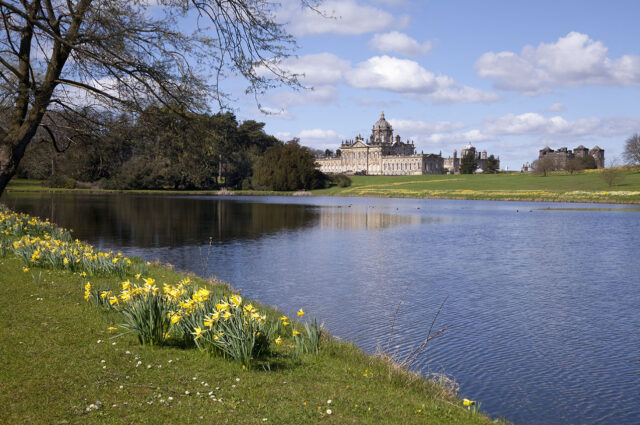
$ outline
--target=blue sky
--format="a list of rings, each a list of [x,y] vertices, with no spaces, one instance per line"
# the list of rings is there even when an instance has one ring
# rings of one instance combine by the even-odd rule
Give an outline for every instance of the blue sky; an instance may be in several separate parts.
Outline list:
[[[288,89],[274,89],[260,98],[261,104],[276,115],[262,115],[253,100],[240,97],[236,112],[240,119],[256,119],[267,123],[266,131],[283,139],[300,136],[302,144],[316,148],[336,149],[342,139],[352,139],[360,133],[367,138],[382,109],[400,137],[415,141],[418,151],[450,154],[470,142],[478,148],[500,156],[503,168],[519,170],[522,164],[534,160],[538,150],[548,145],[554,148],[598,145],[604,149],[607,160],[620,156],[626,138],[640,130],[640,47],[640,1],[621,1],[465,1],[357,0],[325,1],[321,8],[334,19],[327,19],[300,8],[296,0],[285,0],[278,17],[296,37],[300,48],[286,64],[291,71],[305,74],[302,82],[312,89],[295,92]]]

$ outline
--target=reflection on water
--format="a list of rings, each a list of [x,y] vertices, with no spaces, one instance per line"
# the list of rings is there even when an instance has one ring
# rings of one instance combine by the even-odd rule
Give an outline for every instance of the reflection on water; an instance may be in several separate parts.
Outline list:
[[[318,223],[313,225],[323,229],[331,229],[354,230],[362,229],[369,230],[382,229],[402,225],[418,225],[429,222],[438,222],[442,219],[424,217],[417,215],[410,215],[375,211],[375,207],[367,206],[355,206],[349,205],[345,207],[341,206],[333,207],[320,207],[318,210]]]
[[[44,218],[48,218],[64,227],[73,228],[78,238],[92,239],[99,235],[100,240],[110,246],[149,248],[154,247],[180,247],[186,245],[199,245],[210,237],[217,242],[227,242],[239,239],[253,239],[284,231],[293,231],[307,228],[358,229],[374,230],[403,225],[418,225],[434,219],[424,217],[377,210],[373,207],[356,205],[320,206],[311,209],[308,205],[282,203],[239,202],[225,198],[199,197],[172,197],[100,195],[73,196],[68,194],[43,197],[9,197],[3,201],[11,208]]]
[[[243,291],[244,295],[281,308],[288,315],[302,307],[318,316],[333,334],[352,340],[370,353],[387,342],[394,311],[406,286],[410,287],[398,317],[390,347],[401,355],[420,344],[441,301],[450,297],[438,321],[452,329],[446,336],[435,341],[415,365],[422,371],[443,371],[454,376],[461,385],[462,396],[480,400],[485,411],[521,424],[639,424],[637,408],[640,403],[640,284],[640,216],[619,206],[610,206],[616,211],[545,211],[545,207],[568,208],[576,205],[441,200],[317,198],[239,198],[116,196],[9,196],[2,200],[14,209],[46,217],[76,230],[77,236],[99,246],[117,249],[148,259],[160,258],[182,269],[220,277]],[[202,270],[201,248],[208,246],[209,237],[213,238],[212,252],[206,270]]]

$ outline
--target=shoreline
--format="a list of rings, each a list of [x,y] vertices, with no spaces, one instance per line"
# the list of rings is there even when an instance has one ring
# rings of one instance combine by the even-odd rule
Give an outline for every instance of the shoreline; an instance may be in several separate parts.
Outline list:
[[[9,186],[4,192],[9,193],[45,193],[49,194],[56,193],[80,193],[90,195],[99,195],[104,194],[115,195],[119,194],[132,195],[156,195],[179,196],[257,196],[326,197],[380,198],[397,199],[432,199],[453,200],[486,201],[526,202],[577,203],[635,205],[640,205],[640,199],[625,200],[615,199],[564,198],[514,197],[505,197],[441,196],[423,196],[371,194],[367,195],[343,193],[312,193],[315,191],[282,192],[278,191],[260,191],[252,190],[248,191],[212,190],[161,190],[157,189],[151,190],[134,189],[130,190],[120,189],[92,189],[76,188],[72,189],[56,188],[13,188]]]
[[[0,401],[9,407],[0,414],[2,423],[74,423],[81,419],[102,423],[175,423],[199,417],[207,422],[254,423],[267,421],[284,424],[317,423],[321,420],[378,424],[420,424],[426,420],[450,425],[507,423],[478,412],[480,404],[461,398],[456,383],[446,376],[426,376],[406,369],[386,355],[368,355],[352,343],[324,334],[318,352],[294,356],[295,345],[288,329],[278,330],[285,333],[285,343],[275,341],[266,360],[274,367],[246,367],[219,355],[210,355],[193,347],[178,344],[142,345],[128,332],[117,335],[123,329],[121,313],[110,308],[101,308],[87,297],[89,282],[101,291],[116,294],[122,284],[136,285],[148,278],[159,285],[174,284],[187,278],[199,287],[208,288],[212,294],[230,294],[231,288],[220,281],[201,278],[158,262],[146,263],[146,269],[127,269],[121,274],[104,271],[88,275],[72,269],[68,264],[46,267],[25,262],[9,244],[0,253],[1,281],[6,297],[0,298],[5,332],[1,332],[6,362],[0,365],[0,372],[6,379],[5,391],[0,391]],[[258,302],[255,306],[279,324],[283,313]],[[68,255],[60,250],[44,249],[43,255]],[[8,226],[30,235],[27,226]],[[303,323],[293,320],[291,326],[303,330]],[[50,226],[48,222],[33,223],[27,225]],[[42,391],[46,391],[47,399],[43,404]],[[6,237],[19,238],[21,234],[17,233]],[[141,260],[133,259],[134,264],[142,265]],[[15,220],[5,215],[1,220]]]

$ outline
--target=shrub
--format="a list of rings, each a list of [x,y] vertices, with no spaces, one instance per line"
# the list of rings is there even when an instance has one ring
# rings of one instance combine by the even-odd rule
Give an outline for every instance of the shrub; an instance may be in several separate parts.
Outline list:
[[[262,157],[256,163],[252,180],[254,187],[280,191],[291,191],[303,189],[311,190],[325,187],[328,176],[316,169],[314,156],[308,148],[300,146],[297,141],[293,140],[284,144],[275,145],[267,149]]]
[[[330,179],[331,185],[335,185],[339,187],[347,187],[351,186],[352,182],[352,180],[347,176],[343,174],[332,174],[334,175],[330,175]]]
[[[66,176],[60,175],[53,175],[43,182],[43,186],[48,187],[56,188],[73,189],[76,187],[76,181],[72,178]]]

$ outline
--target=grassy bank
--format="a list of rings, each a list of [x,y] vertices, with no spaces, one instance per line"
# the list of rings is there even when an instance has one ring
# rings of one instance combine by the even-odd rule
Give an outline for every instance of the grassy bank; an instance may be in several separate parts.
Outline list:
[[[570,202],[640,203],[640,169],[625,169],[623,181],[611,187],[601,178],[600,171],[583,172],[574,174],[562,173],[555,173],[545,177],[531,174],[461,175],[380,176],[354,176],[352,186],[344,188],[334,187],[328,189],[312,191],[315,195],[427,198],[471,199],[504,200]]]
[[[566,202],[628,203],[633,204],[640,203],[640,168],[622,168],[623,179],[618,183],[610,187],[601,177],[601,170],[593,170],[573,174],[563,173],[554,173],[545,177],[531,174],[461,175],[380,176],[353,176],[351,187],[334,187],[327,189],[313,190],[310,194],[320,196],[351,196],[427,198],[534,201]],[[45,188],[39,181],[14,179],[7,188],[7,192],[18,193],[49,192],[64,192],[70,189]],[[219,191],[190,191],[168,190],[156,191],[146,190],[124,191],[93,189],[73,189],[73,191],[89,193],[115,193],[205,195],[217,195]],[[297,195],[301,193],[290,192],[258,191],[230,191],[228,194],[245,195]]]
[[[56,261],[72,254],[65,246],[57,246],[46,227],[30,220],[30,229],[37,227],[47,245],[39,250],[39,257],[32,255],[20,258],[24,243],[36,237],[24,226],[4,227],[0,252],[0,312],[0,389],[0,423],[150,423],[222,423],[245,424],[367,423],[376,424],[418,423],[447,424],[478,424],[491,422],[486,416],[470,412],[446,385],[416,376],[383,359],[368,356],[351,344],[324,335],[318,352],[296,356],[290,331],[280,344],[272,343],[266,356],[259,362],[245,367],[220,355],[213,355],[169,339],[159,346],[141,345],[135,334],[122,331],[123,315],[117,309],[103,308],[85,297],[86,283],[117,294],[124,279],[133,283],[154,280],[161,288],[164,283],[174,284],[188,277],[199,287],[215,293],[229,293],[229,288],[214,281],[204,281],[159,265],[144,265],[134,259],[129,267],[117,268],[127,258],[91,251],[87,247],[77,261]],[[279,322],[280,312],[254,304],[260,311]]]

